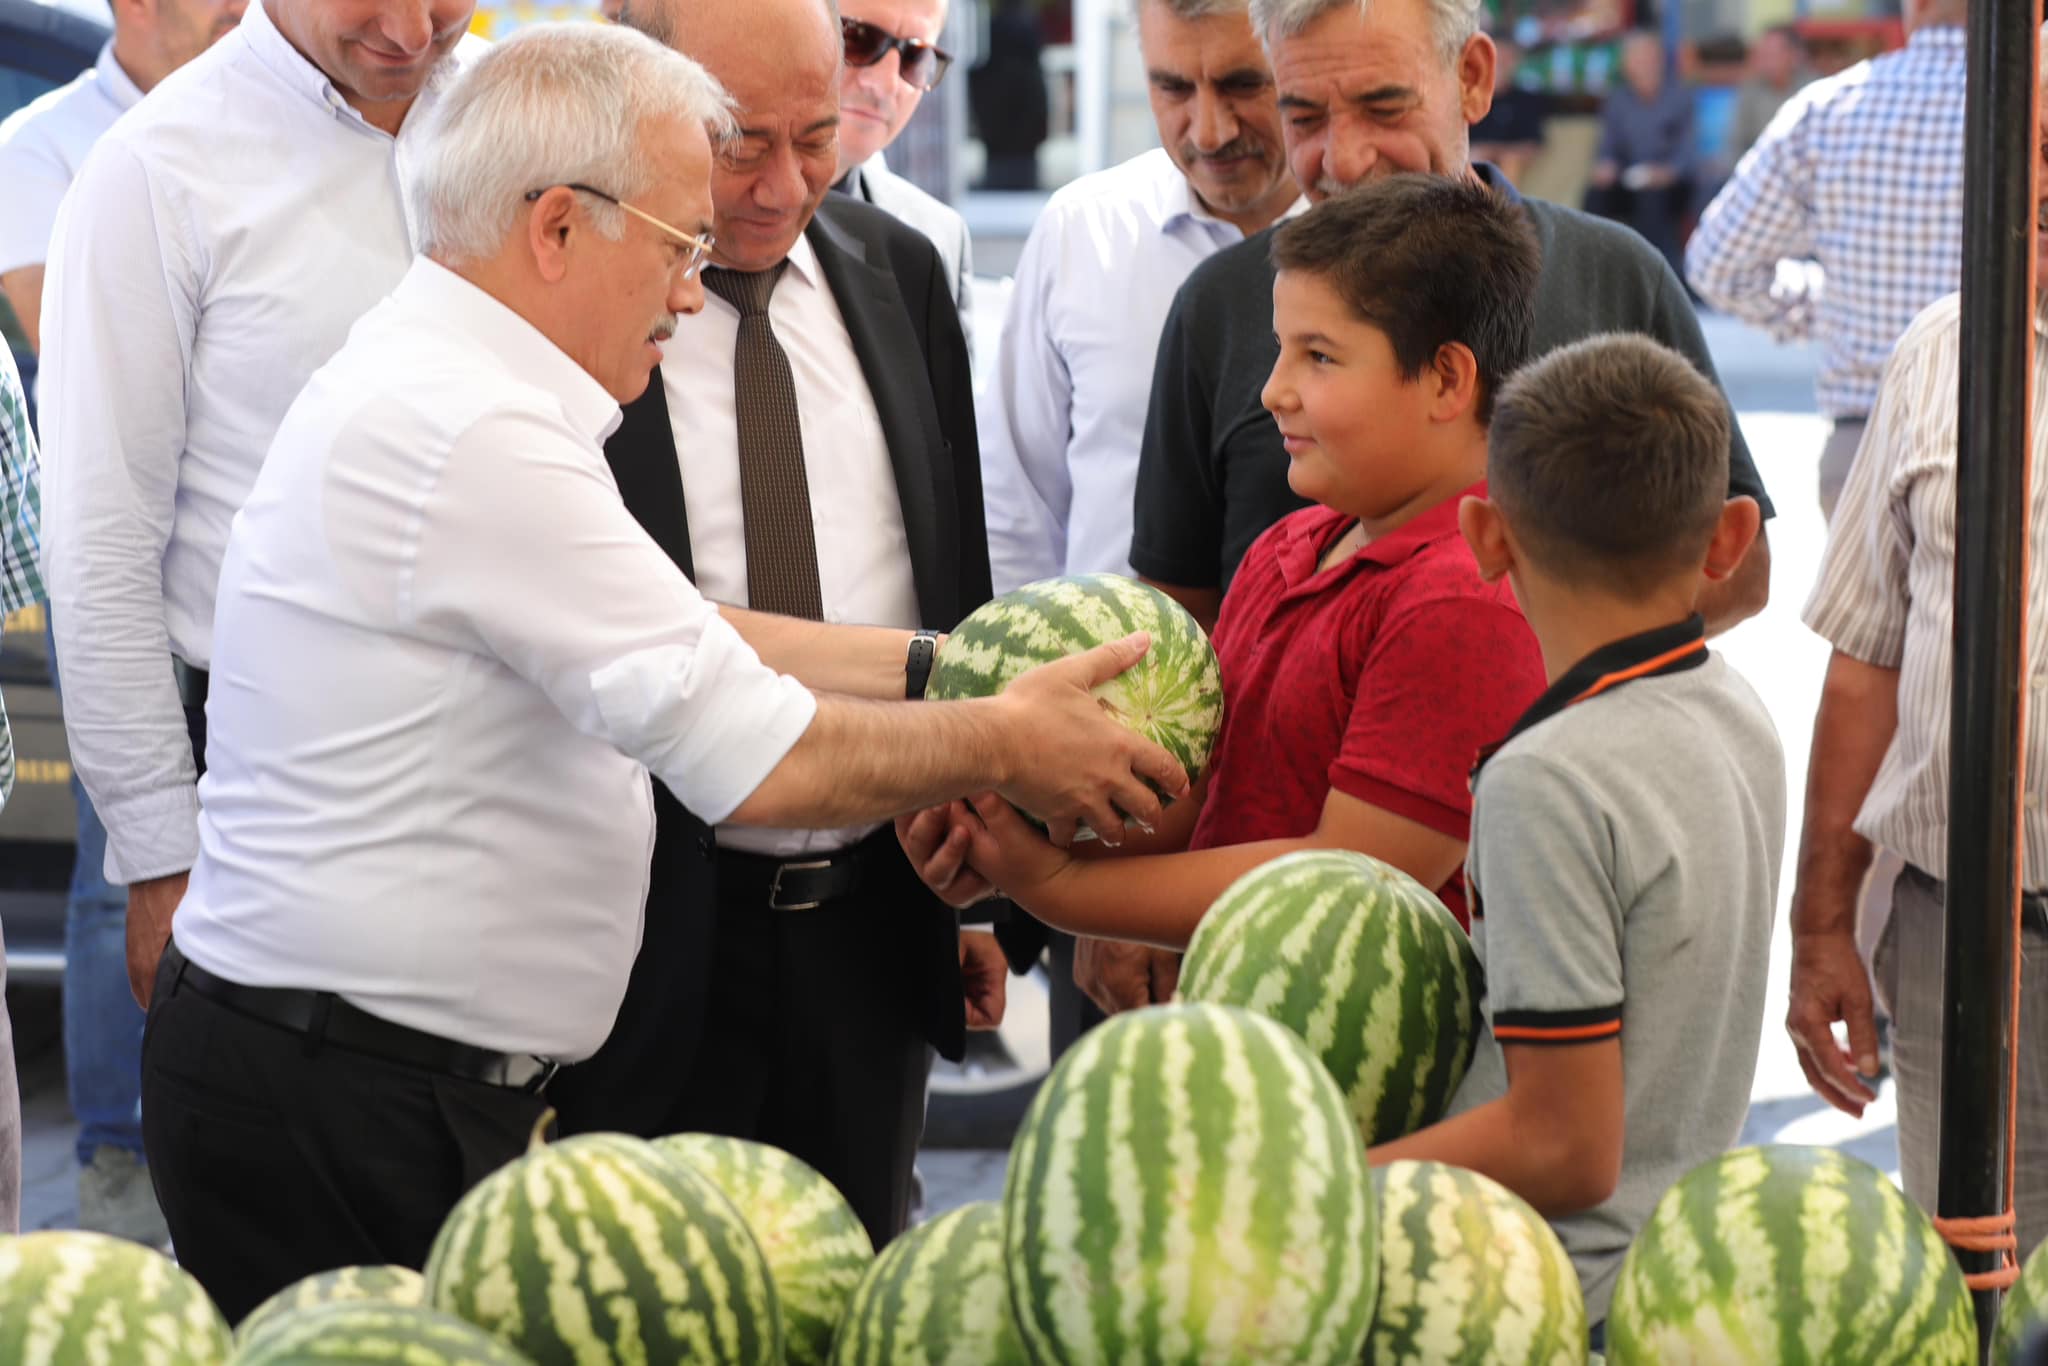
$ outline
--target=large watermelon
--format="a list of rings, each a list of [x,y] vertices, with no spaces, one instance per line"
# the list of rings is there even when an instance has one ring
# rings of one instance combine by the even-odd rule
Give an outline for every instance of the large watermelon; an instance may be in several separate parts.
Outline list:
[[[1006,1269],[1025,1350],[1038,1366],[1356,1362],[1366,1340],[1378,1280],[1377,1229],[1362,1145],[1337,1086],[1299,1037],[1263,1016],[1232,1007],[1188,1003],[1121,1014],[1083,1037],[1048,1076],[1019,1130],[1010,1160],[1004,1197]]]
[[[1381,1280],[1368,1357],[1377,1366],[1455,1362],[1462,1366],[1580,1366],[1588,1356],[1588,1325],[1579,1280],[1567,1253],[1548,1223],[1521,1199],[1486,1176],[1436,1162],[1399,1161],[1373,1171],[1380,1220]]]
[[[799,1159],[773,1146],[735,1138],[693,1133],[657,1139],[656,1148],[689,1164],[716,1184],[746,1219],[766,1259],[776,1290],[782,1317],[786,1355],[792,1366],[822,1366],[830,1352],[835,1328],[875,1256],[871,1240],[846,1199],[827,1178]]]
[[[98,1362],[140,1366],[216,1366],[227,1358],[232,1344],[228,1326],[197,1281],[159,1253],[138,1244],[88,1231],[48,1231],[0,1237],[0,1361],[10,1366],[61,1366]]]
[[[246,1344],[267,1324],[288,1313],[330,1303],[365,1302],[417,1305],[424,1303],[424,1280],[419,1272],[396,1264],[346,1267],[305,1277],[271,1296],[244,1318],[234,1331],[237,1344]]]
[[[1026,670],[1144,630],[1151,635],[1150,649],[1138,664],[1095,690],[1110,712],[1126,724],[1158,743],[1180,761],[1192,780],[1205,767],[1221,724],[1223,701],[1219,662],[1200,626],[1186,610],[1158,590],[1116,574],[1090,574],[1043,580],[1007,593],[977,608],[950,633],[935,659],[925,696],[943,700],[994,696]]]
[[[2021,1350],[2048,1333],[2048,1244],[2043,1244],[2028,1257],[2019,1281],[2008,1290],[1998,1321],[1991,1352],[1992,1366],[2017,1366],[2021,1359]]]
[[[1178,986],[1183,999],[1244,1007],[1278,1020],[1303,1037],[1342,1087],[1366,1144],[1373,1145],[1410,1133],[1441,1118],[1473,1055],[1480,1029],[1481,970],[1468,937],[1440,901],[1411,877],[1380,861],[1349,850],[1311,850],[1284,855],[1248,872],[1231,885],[1204,915],[1189,945]]]
[[[266,1320],[242,1342],[229,1366],[368,1366],[384,1362],[396,1366],[530,1366],[528,1359],[479,1327],[422,1305],[362,1300],[335,1301],[285,1309]]]
[[[1024,1366],[1027,1361],[1011,1309],[1003,1262],[1001,1210],[991,1201],[962,1206],[895,1239],[874,1263],[853,1298],[833,1348],[831,1366]]]
[[[1832,1149],[1791,1146],[1741,1148],[1696,1167],[1666,1193],[1623,1261],[1607,1321],[1607,1356],[1617,1366],[1660,1366],[1677,1361],[1707,1366],[1894,1366],[1965,1366],[1978,1360],[1972,1304],[1958,1265],[1927,1217],[1878,1170]]]
[[[733,1366],[780,1362],[783,1350],[780,1314],[767,1264],[743,1218],[712,1182],[643,1141],[616,1134],[587,1134],[537,1148],[485,1178],[457,1204],[436,1238],[425,1269],[429,1304],[483,1326],[542,1366],[581,1366],[609,1362],[715,1361]]]

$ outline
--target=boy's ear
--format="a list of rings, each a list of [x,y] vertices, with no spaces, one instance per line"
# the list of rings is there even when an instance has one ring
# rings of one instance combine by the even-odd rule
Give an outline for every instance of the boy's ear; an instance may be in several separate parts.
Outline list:
[[[1498,507],[1487,499],[1474,495],[1467,495],[1461,499],[1458,511],[1459,528],[1472,553],[1483,581],[1493,584],[1515,567],[1515,551]]]
[[[1743,495],[1728,500],[1721,510],[1714,533],[1709,543],[1704,569],[1705,577],[1711,581],[1722,581],[1729,577],[1744,559],[1761,530],[1761,510],[1754,497]]]
[[[1479,379],[1476,357],[1463,343],[1449,342],[1439,347],[1431,365],[1435,394],[1431,417],[1440,422],[1452,422],[1475,411],[1478,405]]]

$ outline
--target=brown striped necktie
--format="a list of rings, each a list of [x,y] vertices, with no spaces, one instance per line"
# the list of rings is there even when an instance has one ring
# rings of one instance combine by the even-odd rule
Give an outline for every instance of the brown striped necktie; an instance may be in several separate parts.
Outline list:
[[[749,272],[713,267],[703,271],[705,286],[734,306],[740,314],[734,358],[735,403],[749,605],[751,609],[816,620],[823,616],[814,530],[797,401],[788,356],[774,334],[768,312],[771,293],[787,264],[787,260],[766,271]]]

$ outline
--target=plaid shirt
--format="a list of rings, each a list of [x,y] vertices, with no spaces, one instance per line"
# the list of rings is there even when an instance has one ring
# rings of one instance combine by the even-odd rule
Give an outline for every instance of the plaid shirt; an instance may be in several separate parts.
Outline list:
[[[1960,287],[1965,79],[1964,29],[1932,25],[1914,32],[1905,49],[1862,63],[1808,87],[1786,104],[1703,215],[1687,251],[1687,277],[1707,302],[1786,339],[1813,337],[1820,342],[1817,406],[1829,417],[1865,417],[1875,402],[1881,370],[1896,340],[1922,308]]]
[[[19,377],[6,346],[0,346],[0,617],[46,598],[39,568],[40,546],[40,497],[37,453]],[[15,764],[4,705],[0,705],[0,806],[4,806],[13,784]]]

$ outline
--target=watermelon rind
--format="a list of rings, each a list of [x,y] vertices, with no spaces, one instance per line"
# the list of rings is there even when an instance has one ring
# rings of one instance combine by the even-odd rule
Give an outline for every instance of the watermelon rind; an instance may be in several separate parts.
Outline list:
[[[1027,1360],[1011,1310],[1004,1268],[1001,1209],[992,1202],[975,1202],[959,1207],[896,1238],[874,1263],[853,1297],[832,1349],[831,1366],[1026,1366]]]
[[[1580,1366],[1588,1359],[1588,1322],[1579,1278],[1564,1247],[1547,1222],[1521,1198],[1484,1175],[1437,1162],[1398,1161],[1374,1170],[1380,1229],[1381,1279],[1367,1359],[1381,1366],[1452,1362],[1464,1366]]]
[[[334,1301],[286,1308],[260,1325],[257,1332],[241,1343],[229,1366],[403,1366],[531,1366],[530,1360],[479,1327],[424,1305],[360,1299]]]
[[[393,1265],[348,1266],[307,1276],[270,1296],[255,1308],[235,1328],[235,1343],[245,1345],[268,1324],[288,1313],[330,1303],[385,1303],[401,1305],[421,1305],[425,1298],[425,1282],[421,1273],[408,1267]]]
[[[713,1183],[643,1140],[617,1134],[584,1134],[537,1148],[488,1176],[457,1203],[435,1240],[425,1268],[429,1304],[485,1328],[542,1366],[586,1366],[590,1363],[708,1361],[744,1366],[781,1362],[783,1351],[779,1306],[767,1264],[744,1219]]]
[[[875,1256],[871,1238],[843,1194],[815,1168],[777,1147],[732,1137],[689,1132],[654,1140],[656,1149],[685,1163],[719,1187],[747,1221],[772,1274],[782,1318],[788,1366],[823,1366],[829,1355],[836,1327]]]
[[[74,1363],[137,1363],[141,1366],[215,1366],[227,1359],[232,1343],[228,1325],[197,1281],[160,1253],[136,1243],[86,1231],[54,1230],[0,1236],[0,1361],[10,1366],[70,1366]]]
[[[1926,1215],[1874,1167],[1832,1149],[1776,1144],[1738,1149],[1694,1168],[1663,1196],[1622,1262],[1607,1321],[1607,1357],[1617,1366],[1659,1366],[1676,1361],[1708,1366],[1966,1366],[1979,1360],[1972,1301],[1956,1261]]]
[[[1471,1062],[1480,1033],[1481,968],[1468,936],[1438,898],[1405,872],[1352,850],[1305,850],[1281,856],[1248,871],[1228,887],[1200,920],[1180,971],[1181,998],[1244,1007],[1277,1020],[1302,1036],[1337,1081],[1368,1147],[1406,1135],[1441,1119]]]
[[[1037,1366],[1091,1366],[1095,1363],[1332,1363],[1357,1361],[1367,1339],[1378,1278],[1378,1232],[1362,1143],[1336,1083],[1299,1037],[1261,1014],[1197,1002],[1123,1013],[1082,1037],[1047,1077],[1016,1135],[1004,1191],[1005,1260],[1014,1311],[1027,1353]]]
[[[2020,1366],[2022,1349],[2048,1334],[2048,1243],[2032,1251],[2024,1264],[2019,1280],[2007,1291],[1994,1334],[1990,1359],[1993,1366]]]

